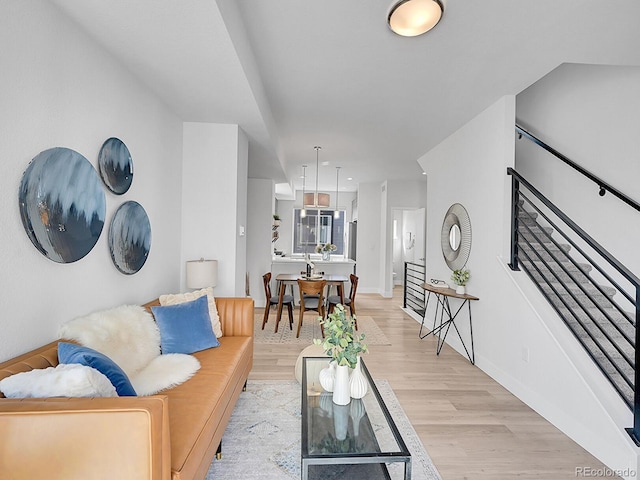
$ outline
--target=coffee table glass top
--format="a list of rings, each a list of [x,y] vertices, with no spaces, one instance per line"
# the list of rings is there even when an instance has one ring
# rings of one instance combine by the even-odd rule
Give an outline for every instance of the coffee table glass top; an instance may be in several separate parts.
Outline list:
[[[319,372],[328,366],[329,358],[304,357],[303,362],[302,391],[302,478],[332,478],[331,471],[340,476],[349,474],[349,478],[410,478],[411,464],[411,456],[362,359],[361,370],[368,383],[368,393],[361,399],[352,399],[348,405],[342,406],[333,403],[332,394],[323,390],[319,381]],[[405,467],[398,465],[388,471],[384,463],[403,462]]]

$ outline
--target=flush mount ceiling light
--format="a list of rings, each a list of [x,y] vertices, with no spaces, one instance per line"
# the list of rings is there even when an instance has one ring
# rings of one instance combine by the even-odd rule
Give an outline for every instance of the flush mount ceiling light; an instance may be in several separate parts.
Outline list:
[[[425,33],[435,27],[442,17],[443,11],[442,3],[438,0],[399,0],[392,8],[388,16],[388,25],[393,32],[399,35],[409,37],[417,36]]]

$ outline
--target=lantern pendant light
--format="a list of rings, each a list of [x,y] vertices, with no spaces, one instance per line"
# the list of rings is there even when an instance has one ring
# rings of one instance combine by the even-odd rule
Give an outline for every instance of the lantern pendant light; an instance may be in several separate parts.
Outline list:
[[[318,193],[319,167],[319,150],[323,147],[317,146],[313,146],[316,151],[316,186],[315,193],[310,193],[303,196],[303,205],[317,209],[322,208],[329,208],[329,194],[325,193]]]

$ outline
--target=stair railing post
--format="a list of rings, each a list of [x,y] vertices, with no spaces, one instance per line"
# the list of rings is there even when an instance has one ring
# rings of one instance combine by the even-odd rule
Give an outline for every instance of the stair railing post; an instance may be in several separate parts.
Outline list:
[[[520,183],[514,175],[511,175],[512,181],[511,215],[511,239],[510,260],[509,267],[513,270],[519,270],[518,259],[518,243],[517,239],[518,231],[518,215],[519,189]],[[508,170],[511,171],[510,167]]]
[[[638,323],[640,320],[640,285],[635,285],[636,292],[635,311],[635,348],[634,383],[634,397],[633,412],[634,416],[633,427],[625,429],[637,446],[640,446],[640,388],[637,387],[640,385],[640,351],[638,348],[640,340],[640,329],[638,329]]]
[[[636,285],[636,299],[635,322],[635,328],[636,332],[635,341],[635,358],[634,381],[634,419],[633,434],[632,436],[637,444],[640,444],[640,388],[637,387],[640,385],[640,351],[638,348],[640,340],[640,331],[638,327],[638,323],[640,320],[640,287]]]
[[[403,297],[403,308],[407,308],[407,262],[405,262],[404,265],[404,275],[403,290],[404,288]]]

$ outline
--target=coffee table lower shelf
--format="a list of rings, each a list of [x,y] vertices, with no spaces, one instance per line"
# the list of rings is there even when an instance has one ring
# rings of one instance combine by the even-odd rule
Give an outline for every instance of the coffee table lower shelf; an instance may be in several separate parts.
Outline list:
[[[360,464],[351,464],[311,465],[308,466],[308,480],[342,480],[346,479],[353,480],[392,480],[385,463],[379,464],[372,463]]]

